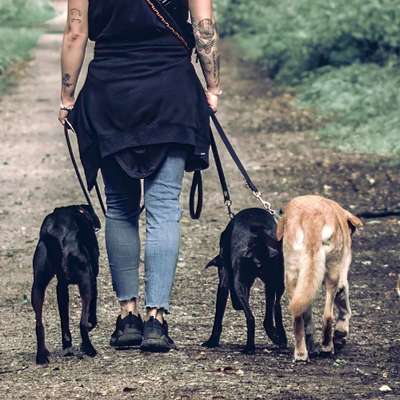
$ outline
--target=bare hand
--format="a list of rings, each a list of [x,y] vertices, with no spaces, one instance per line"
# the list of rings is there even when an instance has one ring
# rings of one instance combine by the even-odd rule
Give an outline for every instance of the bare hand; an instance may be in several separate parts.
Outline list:
[[[217,112],[219,99],[219,96],[208,91],[206,91],[207,100],[210,107],[214,112]]]
[[[71,110],[72,110],[75,102],[74,99],[70,99],[70,100],[62,102],[62,106],[60,107],[64,107],[70,109],[70,110],[68,110],[60,108],[59,112],[58,119],[62,125],[65,125],[65,121],[67,118],[70,111]]]

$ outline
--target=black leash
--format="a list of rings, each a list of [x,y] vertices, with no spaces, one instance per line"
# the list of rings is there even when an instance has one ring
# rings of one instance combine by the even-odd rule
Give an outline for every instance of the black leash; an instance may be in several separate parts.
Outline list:
[[[257,188],[244,167],[217,118],[213,110],[210,107],[209,111],[215,127],[230,155],[244,178],[246,185],[268,213],[276,217],[276,211],[272,208],[272,204],[262,198],[262,193]],[[232,218],[234,215],[231,209],[232,203],[222,166],[214,138],[211,131],[211,145],[221,185],[223,192],[225,204],[227,208],[229,216]]]
[[[76,132],[71,123],[66,119],[64,126],[64,132],[69,153],[70,157],[72,163],[78,180],[82,191],[85,197],[88,204],[94,212],[94,208],[89,194],[86,189],[75,158],[71,142],[69,136],[69,128],[76,136]],[[104,215],[106,215],[106,210],[101,194],[101,193],[96,180],[95,185],[96,192],[99,202],[100,206]]]
[[[189,202],[189,209],[191,218],[195,220],[199,219],[201,215],[203,204],[203,187],[201,171],[196,170],[194,173],[191,187],[190,191]],[[197,192],[197,204],[195,208],[195,198]]]
[[[216,167],[219,178],[224,199],[224,203],[227,209],[229,217],[232,218],[235,216],[231,208],[232,203],[228,186],[226,180],[221,161],[218,150],[213,133],[210,128],[210,135],[211,147]]]
[[[382,218],[392,216],[400,216],[400,209],[396,208],[392,210],[386,209],[386,208],[382,210],[372,211],[366,211],[356,214],[358,217],[367,219],[378,218]]]

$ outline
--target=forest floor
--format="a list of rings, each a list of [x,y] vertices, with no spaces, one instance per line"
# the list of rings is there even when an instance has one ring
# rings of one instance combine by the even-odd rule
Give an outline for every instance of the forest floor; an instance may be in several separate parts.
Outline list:
[[[209,350],[199,346],[211,333],[217,283],[217,270],[203,268],[218,251],[219,234],[228,222],[214,166],[205,173],[205,206],[200,221],[190,221],[187,204],[191,173],[185,179],[182,244],[172,301],[173,309],[169,319],[171,334],[180,349],[166,354],[142,354],[138,350],[114,351],[108,344],[118,311],[112,288],[104,247],[104,230],[99,233],[101,249],[101,270],[99,278],[98,327],[90,334],[99,355],[93,359],[81,356],[78,351],[80,306],[77,288],[71,290],[71,326],[76,347],[76,357],[63,358],[60,350],[61,342],[54,281],[49,285],[45,307],[46,340],[51,351],[51,362],[46,369],[35,365],[35,324],[30,302],[30,290],[32,278],[32,258],[42,218],[56,206],[81,203],[82,196],[71,166],[62,131],[57,120],[59,77],[60,17],[50,24],[17,86],[0,100],[0,236],[0,399],[99,399],[252,399],[259,398],[283,400],[340,399],[398,399],[400,394],[400,301],[394,289],[399,269],[399,247],[400,221],[395,218],[371,220],[354,236],[353,261],[349,277],[353,315],[351,321],[351,335],[342,351],[330,359],[315,359],[311,363],[298,365],[292,362],[293,342],[290,317],[284,300],[285,325],[289,338],[289,349],[280,351],[267,338],[262,327],[264,300],[262,284],[258,281],[252,289],[251,303],[256,319],[256,355],[241,354],[246,334],[244,315],[228,306],[220,348]],[[255,68],[240,60],[231,44],[224,42],[222,57],[222,78],[225,91],[218,114],[253,179],[276,208],[281,208],[294,196],[309,193],[318,193],[336,200],[353,212],[378,207],[397,205],[400,201],[400,175],[395,160],[376,156],[340,152],[325,146],[315,138],[312,111],[297,109],[294,96],[264,79]],[[257,205],[228,156],[223,151],[223,160],[231,189],[235,210]],[[322,295],[318,297],[314,313],[317,328],[320,333]],[[59,0],[57,7],[66,6]]]

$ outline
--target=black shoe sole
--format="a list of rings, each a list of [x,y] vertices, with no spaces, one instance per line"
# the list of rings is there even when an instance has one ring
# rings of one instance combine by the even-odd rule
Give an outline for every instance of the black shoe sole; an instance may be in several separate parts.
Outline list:
[[[145,341],[144,339],[140,347],[140,350],[144,352],[165,353],[169,352],[171,349],[171,345],[167,344],[164,340],[160,339],[146,339]]]
[[[110,346],[119,349],[127,348],[132,347],[137,347],[141,345],[142,343],[142,336],[131,334],[125,334],[120,337],[114,342],[110,341]]]

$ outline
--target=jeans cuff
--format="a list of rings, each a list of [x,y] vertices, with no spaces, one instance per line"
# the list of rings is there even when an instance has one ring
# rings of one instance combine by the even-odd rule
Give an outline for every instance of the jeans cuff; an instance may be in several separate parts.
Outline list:
[[[131,295],[117,296],[118,301],[120,302],[125,301],[129,301],[134,299],[137,300],[139,296],[137,295],[139,294],[135,294]]]
[[[146,303],[145,306],[146,308],[150,308],[163,309],[163,311],[167,314],[171,313],[170,312],[169,310],[170,308],[169,304],[165,303],[162,304],[158,303]]]

